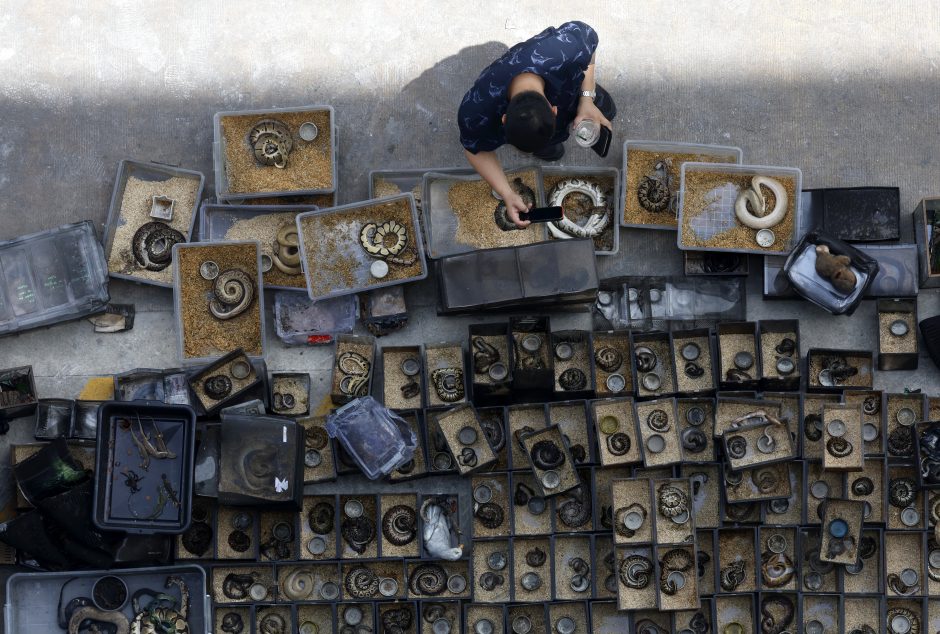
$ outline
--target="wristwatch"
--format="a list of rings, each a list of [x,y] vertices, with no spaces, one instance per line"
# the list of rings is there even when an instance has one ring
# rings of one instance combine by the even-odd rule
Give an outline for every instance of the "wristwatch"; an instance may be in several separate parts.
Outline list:
[[[596,91],[594,91],[582,90],[580,96],[583,97],[588,97],[592,99],[592,101],[594,101],[596,97]]]

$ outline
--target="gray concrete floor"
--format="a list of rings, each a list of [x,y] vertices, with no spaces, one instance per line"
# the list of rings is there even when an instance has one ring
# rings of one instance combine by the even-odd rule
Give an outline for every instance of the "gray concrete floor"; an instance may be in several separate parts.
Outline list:
[[[2,239],[88,218],[103,225],[119,159],[157,160],[203,171],[211,190],[212,116],[216,111],[323,103],[335,106],[339,133],[340,203],[366,198],[369,169],[464,165],[454,120],[457,102],[480,70],[505,48],[551,24],[581,18],[599,30],[598,77],[618,103],[615,140],[648,139],[739,145],[747,163],[801,167],[804,186],[899,185],[905,224],[919,197],[938,193],[940,97],[940,2],[895,3],[817,2],[762,3],[743,0],[691,4],[676,2],[448,2],[413,0],[406,10],[384,2],[253,2],[246,0],[60,3],[49,0],[6,0],[0,10],[0,228]],[[171,291],[114,282],[112,300],[137,304],[137,324],[131,333],[96,336],[87,322],[68,323],[0,340],[0,367],[33,364],[42,397],[75,397],[87,377],[139,368],[177,365]],[[805,347],[873,347],[874,303],[867,301],[853,317],[833,318],[804,302],[761,302],[759,273],[750,279],[749,319],[800,317]],[[382,341],[388,344],[464,339],[469,318],[437,319],[431,303],[432,285],[428,282],[407,289],[414,318],[407,329]],[[602,266],[621,275],[650,270],[634,254],[662,243],[661,272],[681,271],[672,234],[621,230],[621,255]],[[283,347],[269,330],[269,368],[312,372],[316,389],[323,394],[331,350]],[[917,372],[879,373],[875,386],[892,390],[915,386],[936,393],[940,375],[925,356]],[[564,164],[620,166],[621,152],[616,147],[605,160],[571,147]],[[919,300],[921,318],[940,312],[937,291],[926,291]],[[584,313],[552,316],[559,327],[588,327]],[[3,442],[29,437],[29,424],[24,421]],[[520,164],[522,156],[505,151],[505,164]]]

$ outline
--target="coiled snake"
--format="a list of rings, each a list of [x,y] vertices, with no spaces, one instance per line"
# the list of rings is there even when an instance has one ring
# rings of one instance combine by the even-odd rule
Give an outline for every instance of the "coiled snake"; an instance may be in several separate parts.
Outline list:
[[[288,156],[292,148],[293,141],[289,128],[280,121],[272,120],[263,120],[256,124],[249,132],[249,142],[256,160],[263,165],[274,166],[281,169],[286,168]]]
[[[346,576],[344,584],[349,596],[360,599],[373,597],[378,592],[379,584],[379,578],[372,570],[363,566],[359,566],[352,569]]]
[[[560,220],[547,223],[548,229],[556,239],[585,238],[592,238],[601,234],[610,223],[612,215],[607,203],[607,195],[597,184],[583,179],[571,178],[559,182],[552,190],[549,197],[549,206],[562,206],[568,196],[574,194],[581,194],[589,198],[592,204],[592,213],[582,226],[564,216]]]
[[[382,529],[383,535],[388,542],[396,546],[403,546],[412,542],[416,536],[416,523],[417,517],[414,509],[406,505],[401,504],[392,506],[383,516],[382,525]]]
[[[409,236],[407,228],[399,222],[391,220],[380,223],[368,223],[363,226],[360,232],[360,242],[362,246],[370,256],[383,259],[391,263],[406,266],[413,264],[417,259],[417,253],[413,248],[409,248]]]
[[[445,591],[447,579],[447,574],[443,567],[435,563],[426,563],[418,565],[413,571],[409,579],[409,590],[412,595],[421,596],[437,596]]]
[[[494,212],[494,218],[495,222],[500,229],[504,231],[517,230],[518,228],[510,219],[507,212],[505,201],[501,200],[497,205]],[[536,202],[535,192],[518,177],[513,179],[512,186],[513,190],[520,196],[525,204],[529,207],[534,206]]]
[[[766,176],[756,176],[752,179],[750,188],[741,191],[737,196],[734,207],[737,219],[746,226],[753,229],[768,229],[780,223],[785,217],[787,212],[788,196],[785,187],[777,180]],[[775,202],[773,209],[767,214],[766,209],[766,201],[760,186],[766,187],[774,194]],[[749,204],[756,213],[752,213],[748,208]]]
[[[154,597],[148,605],[143,607],[135,605],[134,609],[137,614],[131,625],[131,634],[189,634],[190,630],[187,620],[190,599],[188,587],[181,577],[173,575],[166,579],[165,588],[175,585],[180,589],[181,599],[176,610],[176,599],[170,596],[162,594]]]
[[[223,320],[231,319],[246,311],[253,302],[255,293],[254,283],[249,275],[240,269],[229,269],[220,273],[216,279],[213,288],[213,297],[209,302],[209,310],[214,317]]]
[[[290,275],[298,275],[302,272],[299,245],[299,236],[297,228],[293,224],[287,223],[278,232],[274,244],[272,261],[277,268],[284,273]]]
[[[186,243],[186,238],[183,234],[162,222],[148,222],[137,229],[131,241],[131,251],[134,258],[139,265],[150,271],[162,271],[172,263],[172,247],[178,243]]]

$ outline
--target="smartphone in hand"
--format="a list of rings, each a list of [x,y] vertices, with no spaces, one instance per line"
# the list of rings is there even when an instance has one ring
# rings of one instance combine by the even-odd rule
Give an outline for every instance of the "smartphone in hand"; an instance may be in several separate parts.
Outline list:
[[[563,214],[563,208],[560,206],[551,206],[549,207],[535,207],[526,212],[520,212],[519,216],[521,221],[529,221],[535,223],[539,223],[562,220]]]
[[[601,157],[606,157],[609,151],[612,138],[612,130],[605,125],[600,125],[600,135],[597,141],[590,147]]]

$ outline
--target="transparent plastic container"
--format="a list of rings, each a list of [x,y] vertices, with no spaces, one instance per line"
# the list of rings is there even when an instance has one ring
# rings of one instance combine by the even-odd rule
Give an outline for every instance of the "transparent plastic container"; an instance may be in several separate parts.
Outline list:
[[[408,193],[395,196],[370,200],[299,214],[297,218],[301,256],[309,297],[315,301],[426,279],[428,272],[423,241],[413,196]],[[360,243],[360,233],[364,224],[371,222],[379,224],[385,221],[380,211],[366,218],[360,211],[405,199],[410,209],[411,227],[405,227],[409,234],[406,249],[415,248],[419,270],[417,274],[392,280],[372,277],[370,267],[379,260],[370,256]],[[306,240],[305,229],[321,221],[330,223],[330,234],[312,244]],[[331,273],[321,263],[331,258],[341,258],[353,264],[346,273],[353,278],[352,282],[345,278],[342,271]]]
[[[81,317],[103,310],[109,300],[106,258],[91,221],[84,221],[0,242],[0,335],[21,331]]]
[[[546,205],[551,205],[550,197],[551,191],[546,182],[546,178],[559,176],[569,178],[578,178],[593,177],[603,179],[612,179],[612,188],[607,192],[608,198],[607,205],[609,209],[610,217],[609,223],[600,236],[593,238],[595,245],[595,256],[615,255],[619,250],[619,212],[621,208],[620,197],[622,190],[620,179],[620,172],[615,168],[546,166],[541,168],[543,176],[543,186],[546,198]],[[600,248],[600,239],[608,232],[610,233],[612,246],[606,249]]]
[[[325,427],[330,437],[336,438],[347,452],[357,463],[368,479],[374,480],[390,473],[399,466],[412,459],[418,440],[406,421],[371,397],[363,397],[354,400],[338,409],[328,417]]]
[[[679,197],[679,209],[677,243],[680,250],[707,251],[762,254],[767,255],[784,255],[789,253],[802,236],[802,172],[797,168],[768,166],[691,163],[682,163]],[[787,214],[793,215],[791,232],[782,236],[782,223],[771,228],[776,239],[771,246],[780,246],[774,249],[761,247],[755,240],[752,247],[706,246],[688,243],[684,221],[686,212],[687,182],[689,175],[702,173],[751,177],[762,176],[794,179],[794,193],[788,201]],[[728,181],[709,192],[713,197],[713,202],[709,203],[708,208],[690,222],[690,230],[698,238],[707,240],[718,234],[742,225],[735,216],[735,202],[741,189],[737,184]],[[757,230],[746,228],[756,235]]]
[[[840,240],[829,237],[818,232],[809,232],[789,256],[784,266],[784,271],[794,290],[806,299],[835,315],[850,314],[855,310],[879,271],[878,261]],[[815,270],[817,256],[816,249],[817,245],[827,245],[833,254],[848,256],[851,260],[850,266],[857,279],[855,287],[850,294],[846,294],[835,288],[828,280],[824,279]]]
[[[630,223],[626,221],[624,211],[626,199],[630,196],[636,197],[637,191],[629,190],[628,177],[630,168],[629,157],[631,151],[636,150],[655,153],[660,153],[664,156],[683,154],[694,154],[715,157],[725,164],[740,164],[742,160],[742,151],[739,147],[716,145],[652,141],[646,140],[627,140],[624,144],[622,176],[622,191],[619,202],[618,215],[622,226],[634,228],[676,230],[676,226],[669,224],[646,224]],[[680,164],[676,169],[682,168]]]
[[[309,106],[241,111],[227,111],[219,112],[214,115],[214,130],[213,159],[216,194],[219,200],[240,200],[244,199],[331,193],[335,191],[338,182],[336,157],[337,153],[337,139],[334,108],[328,105],[307,105]],[[250,116],[258,116],[259,121],[282,114],[289,113],[318,112],[327,111],[329,116],[331,183],[328,187],[290,190],[279,190],[248,192],[230,192],[225,166],[225,143],[221,122],[223,117]],[[298,134],[292,134],[295,144],[302,142]],[[319,135],[323,134],[325,130],[319,129]],[[246,152],[249,151],[246,140]]]
[[[429,172],[424,175],[423,186],[422,208],[428,243],[428,257],[434,259],[483,249],[456,241],[456,235],[458,226],[457,219],[448,197],[451,185],[461,182],[481,181],[481,177],[475,174],[466,175],[438,172]],[[542,171],[539,166],[518,168],[505,172],[510,180],[519,173],[535,171],[535,182],[536,206],[544,206],[545,200]],[[536,229],[536,238],[529,243],[548,240],[548,229],[539,225]],[[479,229],[500,232],[494,221]],[[494,212],[498,202],[494,197],[493,202]]]
[[[184,213],[190,215],[187,223],[173,226],[185,236],[187,241],[191,241],[201,198],[204,190],[205,177],[201,172],[155,163],[151,163],[125,159],[120,162],[115,183],[110,202],[108,215],[103,238],[105,261],[109,262],[114,244],[115,234],[121,220],[121,207],[128,180],[132,177],[146,181],[163,182],[175,177],[191,179],[198,182],[193,208],[184,210],[174,207],[174,215]],[[150,279],[136,275],[112,272],[109,276],[139,283],[169,288],[173,283]],[[151,218],[147,221],[155,220]]]
[[[6,600],[4,606],[4,634],[65,632],[58,624],[59,610],[78,597],[92,598],[94,583],[103,577],[116,575],[126,586],[128,599],[119,610],[131,623],[135,617],[130,598],[139,591],[164,592],[180,601],[180,589],[176,585],[164,586],[170,576],[180,577],[189,592],[188,631],[192,634],[208,634],[213,630],[210,621],[210,598],[207,593],[205,570],[199,566],[189,565],[116,570],[15,573],[6,582]]]
[[[318,210],[316,205],[237,205],[204,203],[199,210],[199,238],[201,242],[227,240],[226,235],[237,222],[250,220],[264,216],[271,216],[271,223],[284,224],[288,222],[294,223],[298,214]],[[270,289],[301,291],[306,289],[305,277],[301,274],[289,277],[296,277],[296,286],[282,285],[264,282],[265,288]],[[271,257],[273,253],[273,243],[269,245],[261,244],[264,256]],[[272,267],[268,273],[277,272],[277,267]],[[263,273],[263,277],[268,277],[267,273]],[[287,214],[293,214],[292,218]]]
[[[357,298],[353,294],[319,301],[312,301],[306,295],[280,291],[275,294],[274,307],[275,329],[277,336],[288,345],[315,345],[332,343],[336,334],[347,334],[353,331],[357,316]]]
[[[259,283],[261,279],[261,249],[258,241],[247,241],[220,241],[208,243],[199,243],[177,244],[173,248],[174,307],[177,324],[179,356],[184,364],[207,363],[243,346],[244,342],[232,339],[226,349],[219,349],[203,356],[186,356],[185,347],[182,298],[180,290],[183,284],[181,279],[179,251],[190,249],[212,249],[220,246],[233,245],[242,245],[254,247],[256,256],[256,268],[246,271],[254,280],[256,297],[246,312],[232,319],[240,319],[246,314],[255,311],[260,321],[260,354],[247,353],[250,358],[263,357],[266,346],[266,335],[263,285]],[[228,268],[225,262],[217,262],[221,272]],[[215,319],[206,310],[206,319]]]

